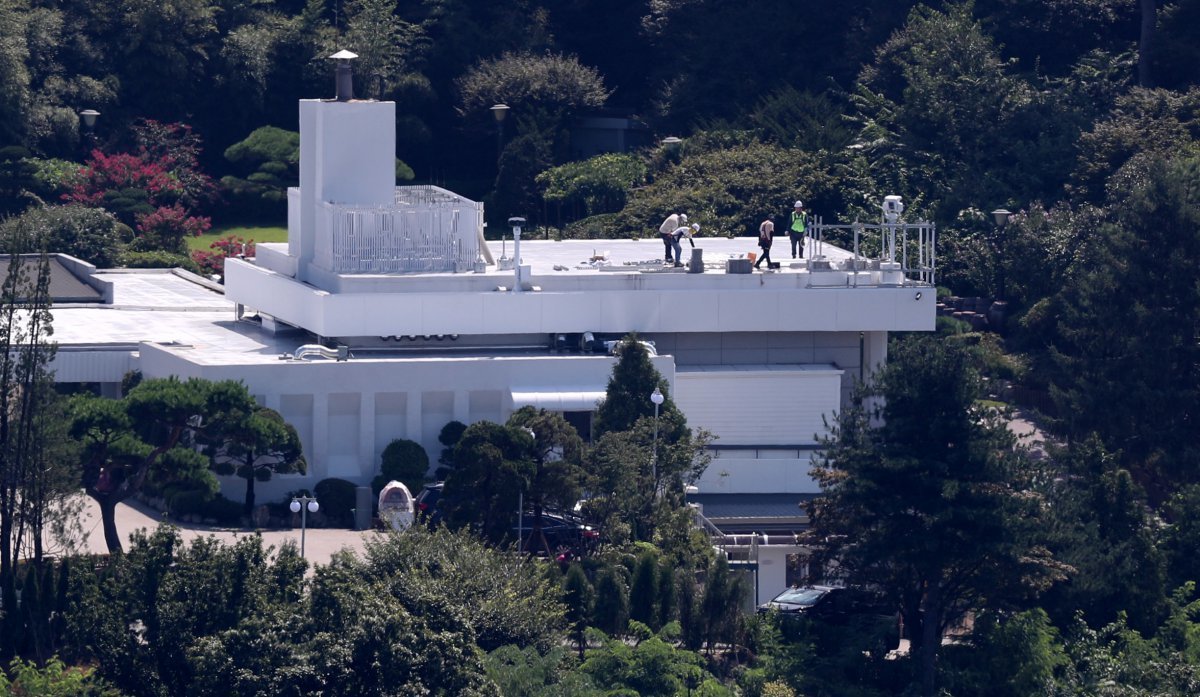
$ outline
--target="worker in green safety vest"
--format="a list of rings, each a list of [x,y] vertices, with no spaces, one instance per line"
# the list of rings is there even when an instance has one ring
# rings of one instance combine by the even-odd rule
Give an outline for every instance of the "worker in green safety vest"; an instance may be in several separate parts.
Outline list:
[[[799,258],[803,258],[805,249],[804,237],[808,222],[808,218],[802,200],[797,200],[794,205],[794,209],[790,216],[789,235],[791,246],[792,259],[796,259],[799,252]]]

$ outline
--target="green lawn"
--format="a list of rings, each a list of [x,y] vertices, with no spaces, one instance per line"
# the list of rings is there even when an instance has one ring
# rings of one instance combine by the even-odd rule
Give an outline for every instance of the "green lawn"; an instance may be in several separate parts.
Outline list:
[[[221,238],[233,234],[255,242],[287,242],[287,227],[253,226],[247,226],[231,225],[216,228],[204,235],[187,239],[189,251],[199,250],[208,251],[212,243]]]

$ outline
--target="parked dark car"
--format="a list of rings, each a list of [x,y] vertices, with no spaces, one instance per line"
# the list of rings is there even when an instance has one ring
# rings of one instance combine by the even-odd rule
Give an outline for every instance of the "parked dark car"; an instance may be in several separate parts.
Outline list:
[[[569,557],[581,557],[593,551],[599,539],[600,533],[578,516],[558,511],[542,511],[542,529],[551,556],[569,555]],[[522,517],[520,529],[514,526],[514,538],[519,532],[524,541],[520,549],[540,555],[546,554],[546,549],[534,535],[535,515],[527,511]]]
[[[425,485],[414,499],[414,504],[416,519],[425,523],[431,527],[435,527],[442,522],[443,516],[438,504],[442,497],[444,482],[436,482]]]
[[[869,634],[874,637],[869,649],[892,650],[900,646],[899,615],[896,608],[885,598],[876,592],[864,589],[816,585],[789,588],[758,608],[759,613],[777,612],[784,621],[809,619],[819,625],[835,627],[854,627],[856,635],[863,636]]]

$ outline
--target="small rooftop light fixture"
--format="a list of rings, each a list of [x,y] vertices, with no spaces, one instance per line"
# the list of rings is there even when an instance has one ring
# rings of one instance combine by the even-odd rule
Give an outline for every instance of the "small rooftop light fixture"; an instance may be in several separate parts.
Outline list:
[[[662,139],[661,143],[667,150],[672,151],[676,150],[683,144],[683,139],[675,136],[669,136]]]
[[[991,212],[994,222],[997,227],[1004,227],[1013,214],[1014,213],[1002,208]]]
[[[336,62],[335,82],[336,96],[336,102],[347,102],[354,99],[351,65],[352,60],[358,58],[358,54],[343,49],[328,57]]]
[[[496,122],[500,123],[504,121],[508,111],[510,110],[510,107],[502,103],[498,103],[489,108],[492,113]]]

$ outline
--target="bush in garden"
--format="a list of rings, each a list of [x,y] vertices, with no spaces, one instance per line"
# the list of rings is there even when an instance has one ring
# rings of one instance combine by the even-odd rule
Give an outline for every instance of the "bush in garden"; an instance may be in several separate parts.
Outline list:
[[[381,472],[371,483],[376,496],[390,480],[398,480],[405,484],[414,495],[422,489],[429,466],[429,458],[423,447],[414,441],[405,439],[395,439],[385,448],[381,456]]]
[[[70,202],[91,206],[103,206],[125,223],[134,226],[137,214],[178,201],[183,193],[183,185],[159,163],[146,161],[136,155],[125,153],[107,155],[98,150],[94,150],[65,199]]]
[[[182,253],[186,250],[185,237],[201,236],[211,228],[211,221],[208,217],[191,216],[179,203],[169,206],[161,207],[151,213],[140,215],[137,219],[138,236],[131,246],[136,251],[145,251],[160,250],[175,253]]]
[[[17,217],[0,224],[0,229],[17,225],[28,224],[44,236],[47,252],[68,254],[101,268],[116,266],[120,250],[122,225],[110,214],[102,209],[74,205],[33,208]],[[7,251],[0,247],[0,252]]]
[[[317,499],[320,507],[320,511],[332,526],[349,527],[353,524],[353,510],[356,505],[355,489],[356,485],[348,481],[335,478],[330,478],[319,481],[314,487],[314,495]]]
[[[180,268],[198,274],[203,274],[203,270],[189,256],[161,251],[127,251],[120,257],[120,265],[129,268],[161,268],[165,269]]]
[[[256,248],[253,239],[247,240],[238,235],[230,234],[215,241],[209,246],[212,251],[196,250],[191,253],[192,260],[208,275],[224,275],[224,262],[227,257],[234,256],[254,257]]]

